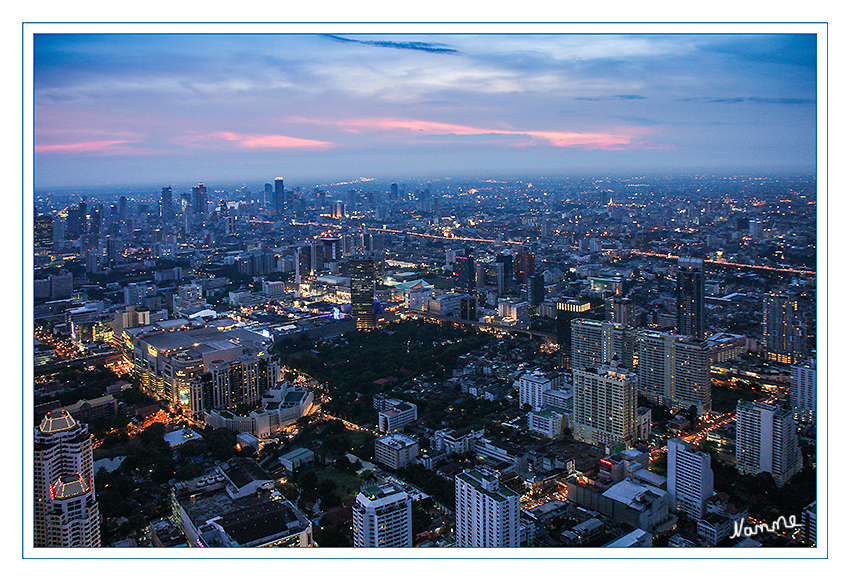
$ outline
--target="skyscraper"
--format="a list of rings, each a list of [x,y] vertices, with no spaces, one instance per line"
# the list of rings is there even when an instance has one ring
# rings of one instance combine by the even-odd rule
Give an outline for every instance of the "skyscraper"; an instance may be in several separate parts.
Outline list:
[[[412,527],[412,502],[408,494],[391,485],[385,485],[366,488],[358,494],[352,507],[354,547],[412,547],[413,542]]]
[[[34,245],[36,252],[48,252],[52,249],[54,240],[53,226],[54,220],[52,216],[46,215],[37,215],[34,220]]]
[[[605,445],[612,448],[631,445],[636,439],[637,391],[638,376],[613,364],[594,370],[573,369],[574,403],[573,432],[575,439],[596,445]]]
[[[276,177],[274,181],[274,189],[272,209],[274,214],[278,215],[283,214],[285,207],[285,197],[283,178],[281,177]]]
[[[374,288],[375,278],[375,267],[373,259],[363,258],[358,258],[350,260],[351,295],[352,314],[355,319],[358,330],[375,328]]]
[[[163,223],[171,223],[174,213],[173,206],[172,191],[171,187],[163,187],[160,198],[159,213],[160,218]]]
[[[755,475],[764,472],[771,474],[777,486],[781,487],[795,474],[802,469],[802,457],[792,412],[777,405],[739,400],[737,408],[736,439],[736,465],[739,473]]]
[[[65,409],[50,411],[43,419],[34,434],[34,546],[39,547],[93,547],[100,546],[99,512],[94,490],[92,445],[87,426],[77,423]]]
[[[803,320],[799,298],[790,294],[782,293],[770,293],[764,297],[763,320],[763,340],[766,359],[782,363],[795,364],[803,359],[806,354],[807,341],[806,330]]]
[[[455,292],[464,293],[471,293],[475,291],[476,280],[475,271],[475,263],[472,249],[467,248],[463,255],[456,255],[455,258],[453,276],[455,285],[454,288]]]
[[[526,284],[530,275],[535,271],[535,256],[533,253],[526,251],[521,252],[517,253],[514,259],[514,269],[515,279],[518,284]]]
[[[519,547],[518,531],[520,523],[520,495],[500,482],[496,473],[483,468],[464,471],[455,477],[456,505],[456,539],[458,547]]]
[[[796,420],[808,423],[815,423],[816,419],[817,405],[817,375],[816,358],[806,362],[802,362],[792,367],[792,377],[789,395],[790,403]]]
[[[207,189],[203,183],[199,183],[197,187],[192,187],[192,202],[195,215],[200,218],[206,217],[207,213],[208,200],[207,197]]]
[[[588,319],[573,319],[571,326],[571,365],[573,369],[597,368],[610,362],[616,357],[620,366],[624,368],[632,368],[634,353],[634,330],[622,324]]]
[[[631,299],[614,297],[606,300],[606,320],[627,325],[632,327],[636,327],[636,319],[634,303]]]
[[[574,319],[585,317],[590,309],[590,302],[574,299],[560,300],[556,303],[556,335],[559,348],[559,366],[564,367],[568,367],[570,363],[572,331],[571,330],[571,324]]]
[[[705,515],[706,502],[713,494],[714,478],[709,455],[696,449],[690,444],[676,438],[668,439],[667,450],[667,488],[670,500],[670,508],[674,510],[681,510],[695,520],[701,518]]]
[[[527,300],[531,306],[536,307],[540,305],[544,300],[546,291],[543,274],[538,273],[530,276],[527,283]]]
[[[696,406],[698,416],[703,416],[711,410],[710,353],[707,342],[688,337],[644,329],[635,333],[635,346],[638,356],[638,373],[640,393],[655,403],[678,409]]]
[[[678,259],[677,282],[677,328],[678,334],[692,336],[703,340],[705,329],[704,296],[704,262],[700,259],[683,257]]]

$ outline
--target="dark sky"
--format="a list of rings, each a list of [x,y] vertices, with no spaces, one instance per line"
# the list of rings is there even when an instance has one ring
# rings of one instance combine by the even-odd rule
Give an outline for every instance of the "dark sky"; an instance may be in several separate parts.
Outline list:
[[[816,158],[816,35],[524,35],[86,35],[36,34],[34,40],[36,188],[96,185],[209,181],[269,181],[280,175],[287,181],[418,175],[483,175],[489,172],[563,173],[674,170],[814,170]]]

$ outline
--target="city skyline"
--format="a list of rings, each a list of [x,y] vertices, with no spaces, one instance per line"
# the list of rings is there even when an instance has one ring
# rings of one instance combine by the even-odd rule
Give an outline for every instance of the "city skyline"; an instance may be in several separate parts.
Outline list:
[[[826,23],[663,25],[550,24],[537,26],[256,24],[80,25],[24,24],[24,147],[24,301],[23,550],[27,559],[57,546],[181,549],[392,546],[416,548],[511,547],[562,549],[574,558],[591,548],[713,548],[712,559],[736,548],[798,549],[807,560],[827,553],[827,403],[826,263]],[[57,417],[72,427],[89,471],[50,464],[68,438],[47,429]],[[761,531],[779,515],[797,524]]]
[[[358,34],[91,35],[35,34],[34,39],[35,163],[36,189],[135,183],[264,180],[283,175],[285,182],[363,176],[423,175],[660,171],[815,171],[816,40],[815,34],[476,34]]]

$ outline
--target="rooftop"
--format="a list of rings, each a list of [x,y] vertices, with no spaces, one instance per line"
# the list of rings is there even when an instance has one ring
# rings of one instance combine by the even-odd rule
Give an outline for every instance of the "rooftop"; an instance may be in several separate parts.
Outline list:
[[[77,423],[66,409],[57,409],[48,412],[40,424],[39,431],[46,434],[69,430],[76,427]]]

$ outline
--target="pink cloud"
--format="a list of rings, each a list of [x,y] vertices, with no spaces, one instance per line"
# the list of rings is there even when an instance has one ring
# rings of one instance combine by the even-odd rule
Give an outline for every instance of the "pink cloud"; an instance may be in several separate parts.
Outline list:
[[[320,148],[329,147],[334,144],[328,142],[291,137],[280,135],[250,135],[227,132],[218,132],[211,135],[214,137],[230,141],[238,142],[240,146],[248,148]]]
[[[98,141],[50,145],[36,145],[35,148],[36,153],[55,152],[70,152],[68,153],[101,151],[110,152],[126,152],[127,148],[119,146],[128,143],[133,143],[132,141],[122,140],[113,140],[109,141]]]
[[[619,148],[630,144],[635,137],[634,135],[621,135],[603,132],[589,133],[545,131],[528,131],[484,128],[420,120],[404,120],[388,118],[370,119],[359,119],[340,121],[324,121],[312,119],[299,118],[292,121],[328,125],[336,125],[357,132],[367,129],[382,131],[401,130],[412,131],[428,135],[509,135],[533,137],[541,140],[551,146],[559,147]],[[521,145],[535,145],[529,143]]]

